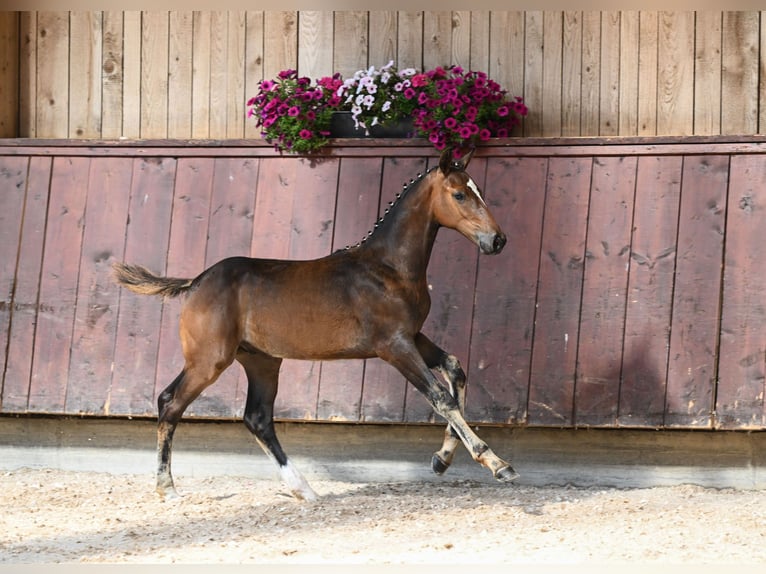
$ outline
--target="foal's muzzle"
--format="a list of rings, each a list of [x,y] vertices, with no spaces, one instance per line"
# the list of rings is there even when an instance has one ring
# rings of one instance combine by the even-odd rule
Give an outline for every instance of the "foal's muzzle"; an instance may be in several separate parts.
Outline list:
[[[506,235],[500,232],[494,233],[479,234],[478,237],[480,249],[485,254],[497,254],[502,251],[507,241]]]

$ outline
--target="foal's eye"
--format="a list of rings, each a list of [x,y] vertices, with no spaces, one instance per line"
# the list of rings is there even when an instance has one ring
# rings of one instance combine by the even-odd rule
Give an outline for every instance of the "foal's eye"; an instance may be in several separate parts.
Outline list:
[[[465,199],[465,194],[462,192],[458,191],[453,194],[453,196],[455,199],[455,200],[459,202],[463,202]]]

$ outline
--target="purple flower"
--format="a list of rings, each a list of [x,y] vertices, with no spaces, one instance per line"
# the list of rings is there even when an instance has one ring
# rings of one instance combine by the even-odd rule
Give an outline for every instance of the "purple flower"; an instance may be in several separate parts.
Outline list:
[[[301,109],[296,106],[291,106],[293,107],[290,107],[287,113],[290,117],[296,117],[300,114],[300,110]]]
[[[299,134],[299,138],[306,140],[310,139],[313,135],[311,131],[307,129],[302,129]]]

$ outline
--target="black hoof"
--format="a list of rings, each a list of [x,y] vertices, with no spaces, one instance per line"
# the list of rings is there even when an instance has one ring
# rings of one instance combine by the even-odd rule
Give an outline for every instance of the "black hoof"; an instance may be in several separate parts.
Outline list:
[[[510,465],[505,467],[501,468],[494,473],[494,477],[500,482],[505,482],[503,483],[512,482],[520,476]]]
[[[445,462],[443,459],[436,454],[433,454],[431,464],[433,472],[438,475],[443,475],[449,467],[449,463]]]

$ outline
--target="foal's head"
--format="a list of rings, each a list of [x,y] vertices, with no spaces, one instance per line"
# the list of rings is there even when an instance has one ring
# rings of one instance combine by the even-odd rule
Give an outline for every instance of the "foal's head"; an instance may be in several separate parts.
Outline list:
[[[431,195],[432,212],[438,224],[456,230],[480,247],[481,251],[486,254],[498,254],[506,244],[506,237],[490,212],[476,183],[465,171],[473,153],[473,149],[458,160],[453,159],[452,150],[446,149],[440,157],[439,168],[436,172]]]

